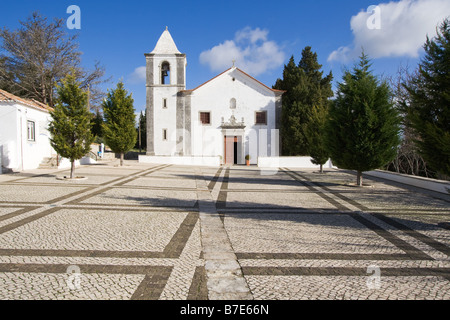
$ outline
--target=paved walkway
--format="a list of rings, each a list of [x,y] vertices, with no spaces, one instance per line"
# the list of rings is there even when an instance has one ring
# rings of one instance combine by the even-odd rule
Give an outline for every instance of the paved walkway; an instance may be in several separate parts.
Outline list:
[[[450,232],[441,223],[450,221],[450,197],[389,184],[384,181],[365,179],[372,187],[357,188],[350,185],[356,180],[352,173],[331,170],[324,174],[286,168],[269,172],[253,167],[231,167],[214,168],[140,164],[127,160],[124,168],[112,163],[80,167],[75,174],[89,177],[77,182],[60,181],[56,177],[67,175],[68,171],[38,170],[17,174],[0,175],[0,299],[159,299],[163,300],[250,299],[450,299]]]

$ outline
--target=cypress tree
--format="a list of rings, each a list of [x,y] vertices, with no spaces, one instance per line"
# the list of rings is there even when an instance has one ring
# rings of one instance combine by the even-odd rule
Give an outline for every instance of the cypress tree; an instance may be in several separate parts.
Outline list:
[[[297,135],[295,124],[300,122],[300,118],[297,118],[297,112],[293,111],[297,109],[296,100],[297,100],[295,87],[297,86],[300,79],[299,71],[294,59],[292,55],[287,65],[285,65],[283,72],[283,79],[277,79],[276,84],[272,87],[275,89],[287,91],[283,96],[282,102],[281,123],[280,133],[281,135],[281,153],[286,156],[295,155],[296,151],[294,149],[297,144],[303,144],[302,137]]]
[[[424,46],[426,56],[422,59],[415,77],[411,79],[409,83],[405,84],[409,97],[408,102],[403,105],[407,120],[419,138],[415,140],[419,152],[430,167],[437,172],[446,176],[450,176],[450,20],[447,19],[439,26],[437,36],[430,40],[428,37]]]
[[[75,77],[73,73],[66,76],[62,81],[61,85],[57,87],[57,97],[54,109],[51,113],[52,120],[49,126],[49,130],[51,134],[51,144],[54,150],[61,156],[70,160],[71,164],[71,169],[70,178],[74,179],[75,164],[75,160],[79,160],[90,151],[90,146],[94,139],[94,137],[91,132],[91,120],[92,116],[87,106],[87,93],[80,88],[80,83],[76,81]]]
[[[329,107],[329,101],[324,101],[323,105],[314,105],[310,111],[309,120],[310,124],[306,132],[307,139],[309,148],[309,154],[311,157],[311,161],[313,164],[320,165],[320,173],[323,173],[323,165],[329,160],[330,156],[329,152],[326,146],[326,123],[328,119]]]
[[[104,115],[103,134],[106,144],[110,147],[113,152],[120,154],[120,165],[123,166],[124,154],[133,148],[135,144],[137,133],[135,127],[135,111],[133,105],[134,101],[131,95],[126,91],[122,82],[119,82],[115,90],[109,91],[106,99],[103,104]]]
[[[95,114],[92,114],[92,134],[97,138],[95,139],[99,140],[101,139],[103,135],[102,128],[103,121],[103,117],[100,111],[101,110],[97,110]]]
[[[292,56],[289,62],[285,67],[283,73],[283,79],[278,79],[274,87],[276,89],[287,91],[283,96],[281,136],[282,136],[282,154],[290,156],[311,155],[311,149],[315,147],[312,143],[318,143],[322,139],[311,136],[316,134],[311,127],[317,125],[317,122],[311,122],[317,120],[317,112],[320,113],[326,112],[327,99],[333,95],[331,88],[332,73],[325,77],[320,70],[323,66],[318,63],[317,54],[311,51],[311,47],[306,47],[302,52],[302,57],[298,65],[295,65],[294,57]],[[317,134],[322,134],[322,131],[317,131]]]
[[[137,140],[135,146],[135,148],[140,150],[140,153],[142,149],[146,149],[146,136],[147,138],[146,131],[146,112],[144,111],[140,113],[139,120],[139,125],[136,129],[137,133]],[[140,135],[140,142],[139,139],[139,133]]]
[[[400,121],[397,111],[393,106],[392,97],[388,84],[384,81],[380,82],[370,71],[370,63],[363,51],[359,64],[354,67],[352,72],[346,71],[343,77],[343,82],[339,83],[337,97],[331,106],[327,126],[327,135],[326,144],[333,163],[342,169],[357,170],[357,185],[362,187],[362,172],[377,169],[387,164],[395,158],[399,141]]]

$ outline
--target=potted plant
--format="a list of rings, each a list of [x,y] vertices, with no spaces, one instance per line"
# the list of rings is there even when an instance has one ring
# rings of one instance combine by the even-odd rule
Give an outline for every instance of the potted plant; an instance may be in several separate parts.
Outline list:
[[[250,166],[250,155],[246,155],[245,158],[247,166]]]

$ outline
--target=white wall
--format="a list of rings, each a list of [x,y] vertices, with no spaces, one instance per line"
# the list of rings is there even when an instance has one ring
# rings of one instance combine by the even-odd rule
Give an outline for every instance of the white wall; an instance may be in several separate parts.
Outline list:
[[[195,157],[183,156],[179,157],[161,156],[143,156],[139,155],[139,163],[161,164],[184,165],[207,166],[220,167],[220,157]]]
[[[311,157],[258,157],[258,167],[265,168],[278,168],[282,167],[295,168],[320,168],[320,166],[316,165],[311,162]],[[332,168],[333,166],[330,160],[324,164],[323,168]]]
[[[14,168],[14,169],[19,167],[20,151],[18,147],[19,140],[18,137],[19,132],[17,128],[18,124],[18,115],[17,108],[16,104],[12,103],[6,103],[2,102],[0,105],[0,150],[2,158],[2,166],[6,168]]]
[[[176,148],[176,99],[178,88],[176,87],[156,87],[154,90],[154,143],[155,153],[158,155],[174,155]],[[167,129],[167,140],[163,140],[163,129]],[[163,109],[163,98],[167,99],[167,109]]]
[[[50,144],[50,134],[47,129],[51,118],[49,113],[41,111],[16,103],[2,103],[0,106],[0,135],[2,138],[2,163],[4,167],[16,170],[29,170],[37,168],[45,157],[49,157],[55,153]],[[28,141],[27,136],[27,121],[33,121],[35,124],[35,141]]]
[[[393,181],[417,187],[434,191],[446,194],[450,194],[450,182],[446,181],[408,175],[391,172],[380,170],[374,170],[376,171],[363,172],[364,175],[382,178]]]
[[[233,113],[239,124],[243,118],[246,127],[243,139],[244,145],[243,156],[250,154],[252,164],[257,164],[257,154],[271,156],[271,129],[275,129],[275,94],[269,89],[243,74],[238,69],[232,69],[200,87],[192,93],[191,104],[192,149],[193,155],[224,156],[224,140],[221,126],[223,117],[224,122],[228,122]],[[256,111],[267,111],[267,125],[255,125]],[[211,112],[211,125],[200,125],[199,112]],[[236,98],[236,109],[230,109],[230,102],[232,98]],[[259,148],[259,141],[260,129],[263,137],[262,149]],[[239,162],[244,164],[244,158]]]

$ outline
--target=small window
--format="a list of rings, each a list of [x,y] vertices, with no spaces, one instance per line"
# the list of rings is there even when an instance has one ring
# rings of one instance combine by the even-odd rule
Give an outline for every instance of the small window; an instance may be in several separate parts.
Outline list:
[[[163,101],[163,109],[167,109],[167,99],[164,98]]]
[[[210,119],[210,112],[200,112],[200,121],[203,125],[207,125],[211,124]]]
[[[162,138],[165,142],[167,139],[167,129],[163,129]]]
[[[28,141],[35,141],[35,122],[31,121],[27,121],[27,135]]]
[[[236,109],[236,99],[234,98],[233,97],[230,101],[230,109]]]
[[[265,111],[261,112],[256,112],[256,124],[259,125],[267,125],[267,112]]]

